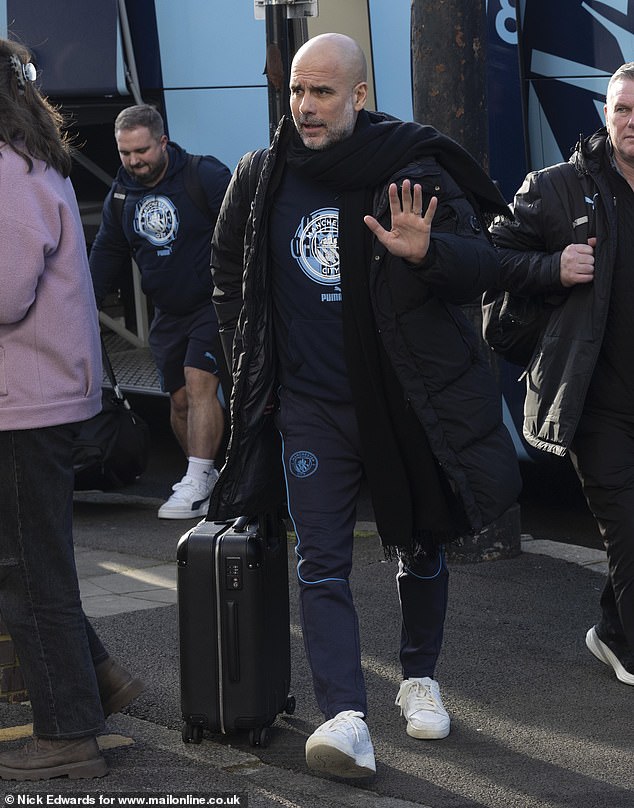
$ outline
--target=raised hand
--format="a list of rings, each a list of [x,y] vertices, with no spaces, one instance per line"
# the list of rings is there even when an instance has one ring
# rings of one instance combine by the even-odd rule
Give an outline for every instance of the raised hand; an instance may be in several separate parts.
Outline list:
[[[391,230],[387,230],[372,216],[365,216],[364,221],[368,227],[389,252],[413,264],[418,264],[426,257],[429,248],[431,227],[438,202],[437,197],[432,197],[423,216],[422,213],[422,188],[420,184],[415,184],[412,189],[410,180],[405,179],[402,186],[401,199],[399,199],[397,184],[393,183],[389,186],[389,198],[391,218]]]

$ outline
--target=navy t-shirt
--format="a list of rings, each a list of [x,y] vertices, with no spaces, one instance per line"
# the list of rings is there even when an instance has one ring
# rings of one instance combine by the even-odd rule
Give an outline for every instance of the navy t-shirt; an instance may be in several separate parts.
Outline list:
[[[351,401],[351,395],[344,355],[338,236],[339,211],[335,193],[325,186],[306,179],[294,170],[287,168],[277,193],[269,227],[272,268],[275,330],[279,361],[279,375],[282,385],[295,392],[330,401]]]

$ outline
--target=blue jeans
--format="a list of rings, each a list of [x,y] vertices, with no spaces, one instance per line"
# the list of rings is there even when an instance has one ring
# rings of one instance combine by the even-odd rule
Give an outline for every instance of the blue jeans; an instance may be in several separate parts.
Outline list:
[[[358,619],[349,583],[352,566],[356,509],[363,469],[356,417],[352,405],[326,402],[282,390],[277,424],[282,436],[289,511],[296,530],[301,624],[317,702],[327,720],[345,709],[367,713],[367,698],[362,666]],[[448,595],[448,575],[443,552],[439,551],[437,556],[408,568],[400,561],[397,585],[402,614],[400,659],[403,678],[433,676],[442,645]]]
[[[76,429],[72,424],[38,429],[0,432],[0,610],[14,643],[31,701],[35,736],[47,739],[66,739],[94,735],[103,728],[104,720],[95,673],[95,664],[107,658],[108,654],[84,615],[81,604],[74,555],[72,528],[73,488],[72,447]]]

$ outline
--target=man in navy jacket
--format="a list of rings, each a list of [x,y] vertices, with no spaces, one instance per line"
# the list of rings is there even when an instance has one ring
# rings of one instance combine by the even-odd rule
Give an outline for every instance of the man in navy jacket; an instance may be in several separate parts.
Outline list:
[[[210,244],[218,213],[231,175],[228,168],[213,157],[193,158],[176,144],[168,141],[160,114],[148,104],[124,108],[115,121],[115,137],[122,164],[104,204],[101,225],[91,250],[90,265],[98,307],[113,287],[132,254],[140,270],[143,291],[152,302],[155,312],[149,339],[164,391],[170,395],[170,417],[172,428],[189,461],[185,476],[173,486],[173,493],[158,511],[159,518],[182,519],[205,515],[209,498],[218,475],[215,465],[225,422],[219,397],[219,364],[224,361],[218,340],[218,326],[211,300],[213,287],[209,269]],[[189,180],[195,170],[195,183]]]

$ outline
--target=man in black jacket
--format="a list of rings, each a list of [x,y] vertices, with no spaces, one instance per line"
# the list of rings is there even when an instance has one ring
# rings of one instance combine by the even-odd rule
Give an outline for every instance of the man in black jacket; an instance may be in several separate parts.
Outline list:
[[[224,361],[217,336],[217,321],[211,304],[212,284],[209,272],[209,248],[216,219],[230,176],[228,168],[211,156],[201,157],[193,168],[192,157],[165,136],[162,116],[148,104],[125,108],[115,120],[115,137],[122,164],[104,204],[101,224],[90,253],[90,266],[98,307],[115,284],[132,253],[140,271],[143,290],[155,307],[149,340],[164,391],[170,394],[170,420],[174,433],[189,462],[185,476],[173,486],[173,493],[157,512],[160,519],[187,519],[206,515],[210,493],[218,477],[215,462],[224,429],[224,416],[219,397],[219,363]]]
[[[634,229],[634,62],[621,66],[610,78],[604,112],[607,126],[579,144],[569,164],[560,164],[529,174],[514,198],[514,221],[499,221],[491,228],[504,268],[501,287],[519,295],[564,295],[564,302],[552,312],[540,345],[527,370],[524,433],[530,443],[540,449],[562,455],[569,451],[590,507],[596,519],[607,549],[609,573],[601,598],[601,619],[587,631],[586,644],[593,654],[613,670],[620,681],[634,686],[634,366],[630,353],[634,291],[630,243]],[[576,187],[563,190],[569,182]]]
[[[326,720],[306,741],[306,759],[311,769],[346,777],[364,777],[375,772],[374,752],[365,720],[367,709],[358,623],[349,585],[357,498],[362,477],[366,475],[385,555],[399,559],[397,581],[402,610],[401,661],[402,679],[396,700],[410,736],[422,739],[444,739],[451,727],[434,674],[441,647],[447,600],[444,542],[491,522],[513,504],[520,486],[514,449],[502,423],[499,397],[477,337],[457,304],[472,300],[499,278],[496,254],[461,186],[483,207],[498,212],[506,206],[488,177],[457,144],[432,129],[364,111],[367,89],[365,58],[356,42],[340,34],[323,34],[303,45],[293,60],[290,79],[292,122],[283,119],[267,155],[243,158],[232,178],[218,221],[212,251],[214,297],[225,344],[232,345],[234,383],[230,452],[210,502],[210,515],[222,517],[268,511],[286,500],[296,533],[302,628],[317,700]]]

